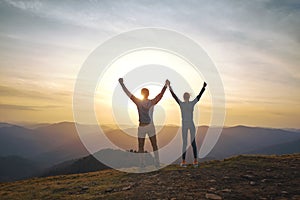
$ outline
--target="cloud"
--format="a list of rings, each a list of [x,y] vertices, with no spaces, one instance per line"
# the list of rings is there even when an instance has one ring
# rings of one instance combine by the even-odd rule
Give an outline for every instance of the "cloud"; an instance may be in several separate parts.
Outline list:
[[[44,110],[53,109],[61,108],[61,106],[55,106],[51,105],[43,106],[27,106],[21,105],[5,104],[0,104],[0,110],[14,110],[31,111],[40,111]]]
[[[55,1],[7,1],[6,3],[13,7],[35,15],[39,18],[47,19],[62,24],[69,24],[98,30],[112,35],[133,28],[143,26],[159,26],[171,28],[189,34],[197,39],[205,38],[210,41],[204,42],[210,47],[213,43],[223,45],[223,48],[228,48],[235,47],[234,51],[244,56],[242,64],[247,65],[248,60],[244,59],[246,57],[253,52],[257,51],[264,56],[270,65],[279,64],[284,66],[292,77],[300,78],[300,74],[298,69],[300,46],[299,48],[300,32],[300,2],[290,0],[286,1],[273,0],[255,1],[236,1],[230,0],[209,2],[203,1],[159,1],[155,2],[146,0],[140,1],[135,0],[127,1],[82,1],[78,2],[66,1],[59,2]],[[222,55],[217,55],[217,59],[221,59],[225,62],[236,62],[238,55],[234,55],[228,59]],[[252,54],[250,59],[257,59],[258,57]]]
[[[113,15],[108,14],[111,10],[109,4],[104,2],[93,3],[93,1],[83,1],[79,2],[69,1],[36,1],[38,0],[28,1],[4,0],[10,6],[21,10],[37,17],[47,19],[53,20],[61,24],[69,24],[77,26],[86,27],[92,29],[96,29],[104,31],[108,31],[107,28],[111,23],[108,22],[114,19]],[[102,28],[105,23],[105,28]]]
[[[36,11],[40,9],[42,5],[42,2],[38,0],[24,1],[8,0],[4,0],[4,2],[5,2],[12,6],[23,10],[27,10]]]
[[[5,96],[20,97],[35,98],[42,99],[46,99],[45,94],[44,94],[40,92],[29,90],[24,90],[11,87],[7,86],[0,85],[0,94],[3,98]]]
[[[238,107],[244,104],[255,107],[259,105],[274,104],[273,109],[280,104],[287,107],[299,105],[300,99],[299,93],[300,75],[299,67],[300,59],[300,1],[288,0],[239,0],[210,1],[198,0],[170,0],[158,1],[144,0],[112,1],[108,0],[96,1],[25,1],[5,0],[0,3],[0,42],[1,78],[1,82],[7,85],[0,85],[0,95],[4,97],[8,96],[23,99],[37,99],[44,102],[49,100],[61,102],[62,96],[59,92],[68,88],[70,93],[78,69],[90,51],[110,36],[135,28],[152,26],[169,28],[183,33],[203,45],[216,64],[224,81],[224,85],[229,103]],[[22,109],[38,109],[25,107]],[[15,80],[20,81],[15,85]],[[69,77],[69,81],[63,79]],[[22,84],[27,85],[19,88]]]
[[[45,101],[45,100],[49,101],[53,101],[55,102],[60,99],[65,101],[66,97],[70,97],[71,98],[69,93],[61,91],[57,91],[57,93],[49,93],[49,91],[39,92],[41,91],[30,90],[26,89],[21,86],[19,88],[1,85],[0,86],[0,96],[3,97],[10,97],[23,99],[26,98],[37,100]]]

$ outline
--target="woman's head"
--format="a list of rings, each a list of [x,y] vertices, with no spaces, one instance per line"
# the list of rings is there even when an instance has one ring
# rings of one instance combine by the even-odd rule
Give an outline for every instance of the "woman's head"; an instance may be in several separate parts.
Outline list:
[[[190,95],[188,92],[185,92],[183,95],[184,101],[189,101]]]

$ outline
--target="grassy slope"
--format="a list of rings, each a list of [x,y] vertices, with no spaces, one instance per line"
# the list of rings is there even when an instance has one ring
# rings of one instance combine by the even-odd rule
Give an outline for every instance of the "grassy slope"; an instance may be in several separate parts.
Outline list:
[[[129,174],[113,170],[107,170],[96,172],[72,175],[58,176],[31,179],[9,183],[0,183],[0,199],[173,199],[205,199],[205,194],[210,193],[216,194],[225,199],[300,199],[300,154],[276,156],[239,156],[227,159],[223,161],[212,161],[203,163],[200,168],[195,169],[191,167],[184,169],[174,165],[168,167],[156,172],[141,174]]]

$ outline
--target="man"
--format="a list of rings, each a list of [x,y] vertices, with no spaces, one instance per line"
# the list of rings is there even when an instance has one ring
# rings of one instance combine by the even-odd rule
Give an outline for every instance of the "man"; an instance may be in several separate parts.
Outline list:
[[[156,133],[155,128],[153,122],[153,111],[154,105],[155,105],[160,101],[164,94],[169,83],[167,79],[164,86],[159,94],[153,99],[148,99],[149,95],[149,90],[146,88],[142,88],[141,93],[143,97],[143,100],[139,99],[132,94],[126,87],[124,84],[123,78],[119,78],[119,82],[122,87],[122,88],[129,98],[136,104],[139,116],[138,138],[138,152],[140,153],[144,153],[144,146],[146,134],[148,134],[153,149],[155,160],[155,166],[159,168],[159,157],[156,137]],[[141,163],[141,167],[145,167],[144,160],[142,157]]]
[[[180,165],[180,166],[185,167],[187,166],[185,159],[186,155],[187,140],[187,136],[188,130],[190,130],[191,142],[193,150],[194,158],[193,165],[194,167],[198,167],[198,163],[197,148],[195,138],[195,126],[193,120],[193,112],[195,104],[200,100],[200,98],[205,90],[206,85],[207,86],[206,82],[204,82],[202,89],[195,99],[193,101],[189,101],[190,95],[189,93],[185,92],[183,96],[184,100],[184,102],[183,102],[177,97],[169,83],[168,85],[170,92],[175,100],[179,105],[181,110],[182,124],[182,138],[183,142],[182,149],[182,161]]]

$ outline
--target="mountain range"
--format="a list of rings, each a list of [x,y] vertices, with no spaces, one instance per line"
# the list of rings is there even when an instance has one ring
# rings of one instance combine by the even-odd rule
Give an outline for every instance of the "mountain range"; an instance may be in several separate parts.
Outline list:
[[[0,123],[0,163],[1,167],[0,181],[8,181],[21,179],[34,176],[61,174],[68,174],[80,172],[94,171],[108,167],[94,159],[86,149],[82,143],[73,122],[60,122],[62,123],[49,124],[27,127],[4,123]],[[234,155],[247,154],[287,154],[300,152],[300,132],[295,130],[288,130],[267,128],[239,126],[233,127],[225,127],[217,143],[210,153],[202,160],[223,159]],[[97,149],[94,153],[105,152],[109,154],[114,152],[122,161],[122,151],[130,150],[135,151],[137,143],[136,138],[124,133],[115,126],[109,125],[102,127],[107,137],[120,149],[112,149],[108,150],[104,148],[105,144],[100,140]],[[160,148],[167,145],[180,129],[176,126],[169,125],[162,128],[157,136]],[[198,148],[199,149],[208,128],[207,126],[202,126],[198,128],[197,138]],[[97,126],[87,125],[82,125],[87,131],[89,135],[89,139],[93,141],[97,133]],[[151,146],[148,140],[145,145],[146,150],[151,151]],[[129,128],[125,131],[136,133],[136,128]],[[188,149],[187,158],[192,158],[191,151],[192,150]],[[180,161],[179,157],[176,162]]]

